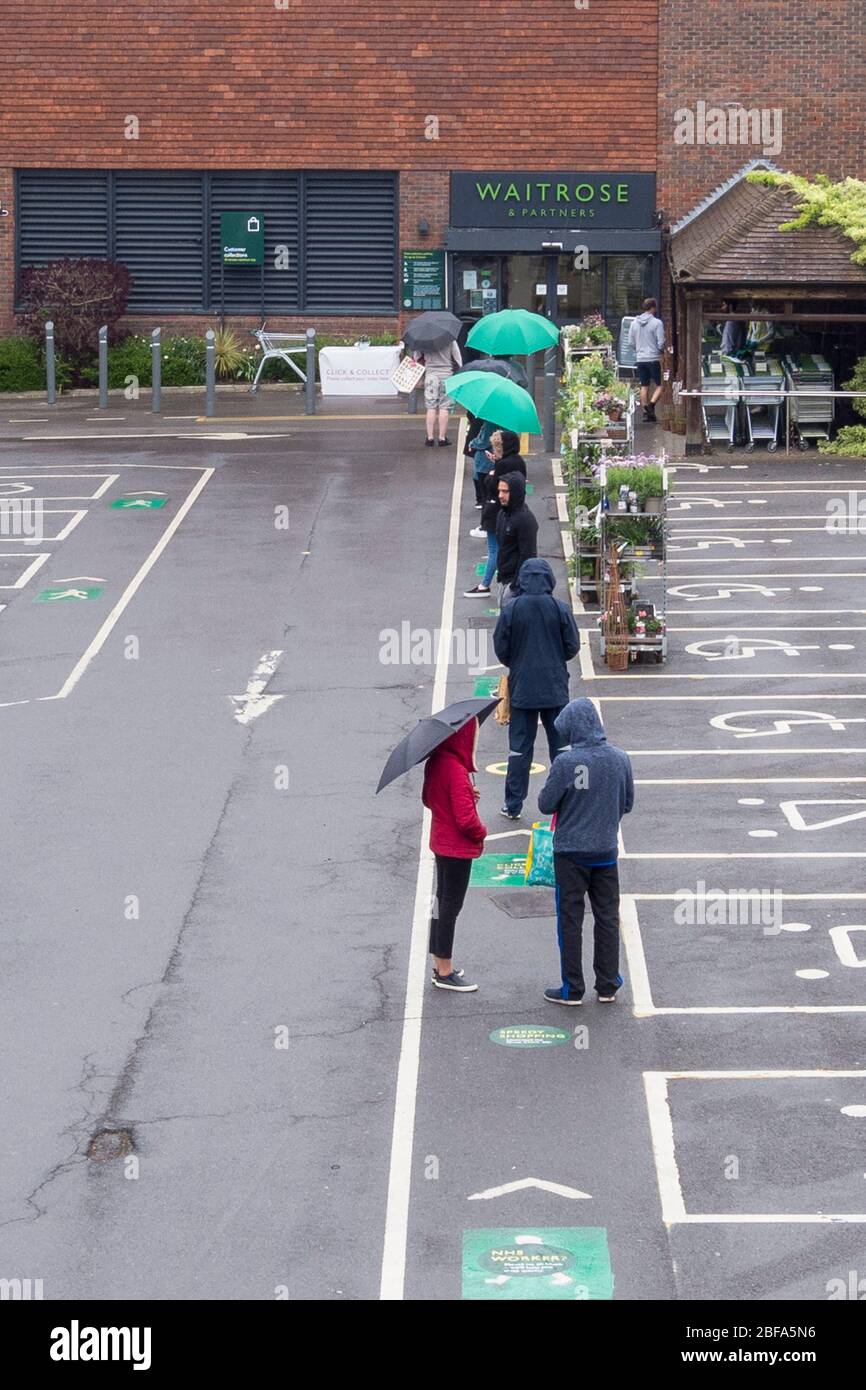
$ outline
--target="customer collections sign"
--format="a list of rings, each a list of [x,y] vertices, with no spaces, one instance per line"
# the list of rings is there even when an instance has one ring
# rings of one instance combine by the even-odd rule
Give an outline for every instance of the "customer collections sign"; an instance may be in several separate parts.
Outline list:
[[[492,228],[549,226],[552,230],[567,227],[622,228],[651,228],[654,224],[655,202],[655,176],[651,174],[530,172],[498,171],[494,172],[456,172],[451,175],[451,225],[455,227]]]
[[[222,212],[220,216],[220,229],[223,265],[240,265],[245,266],[262,265],[264,256],[264,219],[260,213],[250,212]]]

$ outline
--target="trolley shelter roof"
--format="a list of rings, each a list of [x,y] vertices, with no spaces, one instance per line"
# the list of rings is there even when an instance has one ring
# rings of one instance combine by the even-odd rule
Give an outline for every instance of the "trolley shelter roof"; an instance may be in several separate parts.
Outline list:
[[[768,188],[746,181],[750,165],[733,180],[671,230],[670,257],[675,282],[685,285],[737,284],[745,286],[806,285],[813,289],[828,285],[848,292],[860,290],[866,298],[866,268],[850,261],[855,244],[836,228],[812,226],[794,231],[779,231],[779,225],[798,215],[797,199],[789,190]]]

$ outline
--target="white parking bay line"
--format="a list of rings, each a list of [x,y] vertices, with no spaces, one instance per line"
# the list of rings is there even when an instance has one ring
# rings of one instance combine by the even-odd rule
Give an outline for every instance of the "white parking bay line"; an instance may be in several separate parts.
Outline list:
[[[47,560],[50,556],[49,552],[42,553],[33,555],[33,552],[10,552],[0,555],[0,561],[7,559],[24,559],[32,561],[14,584],[0,584],[0,589],[13,589],[17,590],[23,588]]]

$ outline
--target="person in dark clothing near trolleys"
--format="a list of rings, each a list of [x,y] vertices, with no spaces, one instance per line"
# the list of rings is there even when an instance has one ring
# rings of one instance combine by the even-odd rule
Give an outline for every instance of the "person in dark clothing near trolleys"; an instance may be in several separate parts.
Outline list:
[[[568,743],[557,731],[556,720],[569,699],[569,676],[567,664],[579,651],[580,636],[570,607],[554,597],[555,579],[548,561],[537,559],[526,560],[520,567],[515,598],[502,609],[492,638],[497,659],[508,668],[510,705],[509,750],[504,802],[500,813],[511,821],[519,818],[527,793],[539,718],[547,735],[551,764]]]
[[[433,958],[433,987],[461,992],[473,992],[479,987],[467,979],[463,970],[454,970],[452,955],[456,921],[464,902],[469,883],[472,860],[482,855],[487,830],[477,814],[476,806],[480,795],[472,780],[472,773],[476,771],[475,752],[479,730],[478,720],[473,718],[436,748],[426,762],[422,796],[423,803],[432,813],[430,845],[436,859],[436,893],[430,924],[429,948]]]
[[[520,472],[508,472],[498,480],[497,489],[500,508],[496,523],[497,555],[497,572],[499,583],[499,604],[501,609],[514,597],[517,578],[524,561],[536,557],[538,523],[525,501],[526,480]]]
[[[491,436],[488,454],[488,471],[483,475],[484,499],[479,528],[471,532],[472,537],[486,535],[488,551],[487,568],[481,581],[473,588],[464,592],[463,597],[478,598],[489,596],[493,578],[497,570],[498,546],[496,527],[501,508],[498,493],[499,480],[509,473],[518,472],[526,480],[526,465],[519,452],[520,444],[519,435],[509,430],[496,430]]]
[[[619,822],[632,809],[634,798],[633,771],[627,753],[607,743],[603,725],[590,699],[571,700],[556,720],[557,734],[571,746],[554,760],[537,802],[543,814],[556,813],[553,848],[555,865],[557,929],[561,964],[561,985],[544,990],[547,1001],[563,1005],[580,1005],[585,991],[582,963],[582,928],[587,892],[594,917],[594,976],[599,1003],[612,1003],[623,982],[619,970],[619,885],[617,865]]]

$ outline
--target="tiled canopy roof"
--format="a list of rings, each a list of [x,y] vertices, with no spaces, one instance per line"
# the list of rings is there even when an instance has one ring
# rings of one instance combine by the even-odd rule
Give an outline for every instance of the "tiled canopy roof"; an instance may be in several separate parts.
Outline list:
[[[750,165],[674,228],[670,245],[674,279],[679,283],[798,284],[863,286],[866,293],[866,268],[850,261],[855,244],[836,228],[812,226],[795,231],[779,232],[779,225],[797,215],[797,200],[789,190],[769,188],[747,182],[746,176]]]

